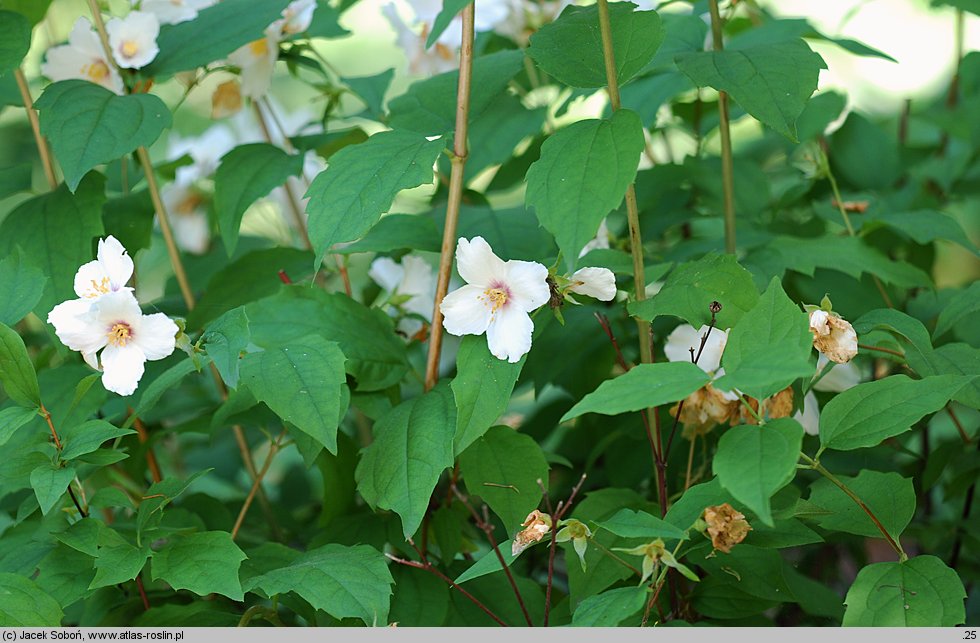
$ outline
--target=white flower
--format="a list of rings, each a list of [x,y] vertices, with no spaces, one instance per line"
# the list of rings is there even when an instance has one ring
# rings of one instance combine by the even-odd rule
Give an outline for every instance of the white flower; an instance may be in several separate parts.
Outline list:
[[[106,28],[111,49],[114,57],[118,65],[123,68],[138,69],[146,66],[154,59],[159,52],[156,39],[159,34],[160,24],[155,14],[136,11],[132,11],[124,18],[115,18],[108,21]]]
[[[858,354],[858,341],[856,333],[851,324],[835,313],[817,309],[810,314],[809,321],[810,330],[813,335],[813,343],[815,348],[829,359],[840,364],[846,363]]]
[[[813,390],[827,392],[842,392],[858,385],[861,380],[861,372],[853,362],[843,364],[835,364],[828,373],[818,380],[813,386]],[[816,373],[821,373],[830,360],[825,356],[820,354],[817,362]]]
[[[406,255],[400,264],[387,257],[378,258],[373,261],[369,270],[369,276],[384,289],[389,298],[398,296],[405,301],[399,301],[400,308],[407,312],[429,320],[434,308],[436,285],[435,273],[430,265],[418,257]],[[405,317],[398,323],[398,329],[411,339],[423,328],[423,323],[417,319]]]
[[[278,53],[280,34],[277,26],[275,23],[266,29],[263,37],[241,47],[228,56],[228,61],[241,69],[242,94],[254,99],[260,98],[266,94],[270,86]]]
[[[412,74],[427,76],[435,75],[452,70],[456,67],[456,56],[454,50],[440,42],[435,43],[429,51],[425,49],[425,36],[418,33],[409,27],[401,17],[393,4],[387,4],[381,7],[382,12],[396,32],[396,41],[400,48],[404,50],[409,63],[409,69]]]
[[[454,335],[487,334],[489,350],[496,357],[516,364],[530,349],[533,329],[533,322],[528,313],[547,303],[550,298],[550,289],[547,283],[548,269],[537,262],[511,260],[505,262],[496,256],[487,242],[480,236],[469,241],[460,237],[456,250],[457,270],[467,284],[446,296],[440,304],[445,330]]]
[[[168,213],[177,245],[183,250],[196,254],[203,254],[209,247],[210,231],[204,199],[200,191],[195,188],[193,181],[193,167],[182,167],[177,170],[175,181],[164,186],[161,190],[161,197]]]
[[[674,329],[667,338],[664,349],[667,359],[672,362],[681,361],[692,362],[690,348],[694,349],[696,355],[701,342],[701,338],[708,332],[709,326],[705,325],[696,331],[690,324],[682,324]],[[719,368],[723,352],[727,343],[729,330],[722,331],[716,328],[712,328],[699,359],[697,365],[707,373],[720,376],[722,373]]]
[[[597,231],[597,235],[583,247],[579,254],[580,258],[584,256],[595,249],[606,249],[610,248],[609,234],[606,219],[603,219]]]
[[[139,4],[140,11],[153,13],[157,18],[160,24],[176,24],[191,20],[197,17],[199,11],[213,5],[216,0],[141,0],[131,0],[133,5]]]
[[[572,0],[543,0],[536,2],[528,2],[524,0],[507,0],[508,15],[493,26],[496,32],[511,39],[522,47],[526,47],[530,36],[542,26],[551,22],[563,11],[566,6],[573,4]]]
[[[273,23],[277,28],[282,36],[289,36],[304,32],[308,29],[312,21],[312,17],[317,5],[315,0],[294,0],[283,10],[282,14],[283,18]]]
[[[168,158],[174,160],[178,159],[186,154],[192,158],[194,165],[181,167],[177,172],[189,181],[210,177],[218,167],[221,158],[235,147],[236,139],[230,128],[224,125],[214,125],[200,135],[186,138],[176,135],[171,135],[168,141]]]
[[[148,360],[158,360],[169,356],[175,348],[175,337],[178,331],[177,325],[162,312],[144,316],[131,290],[120,290],[103,295],[81,315],[74,305],[64,308],[60,305],[50,312],[47,321],[54,326],[59,339],[70,348],[81,352],[88,363],[94,365],[94,355],[101,350],[102,383],[107,390],[126,396],[134,392],[144,371],[144,363]]]
[[[90,23],[84,18],[77,19],[69,36],[68,44],[50,48],[47,52],[46,59],[41,66],[42,73],[53,81],[76,79],[86,80],[100,85],[118,94],[123,94],[124,85],[119,73],[107,59],[98,36],[92,29]]]
[[[602,301],[610,301],[615,298],[617,290],[615,276],[609,269],[597,267],[586,267],[575,272],[570,278],[571,282],[570,291],[576,293],[590,296]]]
[[[79,298],[86,300],[90,303],[103,295],[120,290],[131,290],[125,286],[132,276],[134,269],[134,264],[132,259],[119,241],[111,235],[99,240],[96,259],[81,266],[76,273],[74,280],[74,289]]]
[[[794,417],[803,427],[806,433],[810,435],[819,435],[819,417],[820,417],[818,400],[813,392],[809,391],[804,397],[801,410],[797,411]]]

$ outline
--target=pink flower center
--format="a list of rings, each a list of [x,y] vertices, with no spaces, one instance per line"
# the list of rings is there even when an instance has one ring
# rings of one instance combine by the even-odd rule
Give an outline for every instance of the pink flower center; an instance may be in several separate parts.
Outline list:
[[[491,314],[495,313],[501,308],[505,306],[510,296],[510,290],[505,284],[499,283],[492,283],[483,293],[480,298],[491,310]]]
[[[129,324],[122,322],[116,322],[110,329],[108,333],[108,341],[110,345],[121,347],[125,347],[132,338],[132,332]]]

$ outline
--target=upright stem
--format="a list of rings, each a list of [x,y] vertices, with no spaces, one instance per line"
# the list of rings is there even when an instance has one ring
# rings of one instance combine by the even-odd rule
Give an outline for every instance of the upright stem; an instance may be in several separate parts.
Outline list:
[[[736,249],[733,161],[730,128],[728,101],[728,92],[719,91],[719,107],[722,172],[724,212],[725,247],[727,253],[734,254]],[[713,46],[714,51],[719,52],[723,50],[722,20],[720,16],[717,0],[709,0],[709,5]]]
[[[18,67],[13,71],[34,137],[46,178],[51,190],[57,188],[58,184],[54,171],[52,158],[46,142],[40,131],[38,117],[33,105],[33,100],[30,93],[28,84],[22,70]]]
[[[253,484],[241,508],[231,532],[232,541],[236,538],[246,515],[259,489],[264,478],[270,467],[275,456],[281,447],[281,443],[286,434],[285,428],[277,439],[270,443],[270,449],[262,468],[255,477]]]
[[[137,432],[139,443],[146,445],[146,453],[145,458],[154,483],[162,482],[162,474],[152,446],[148,444],[149,438],[148,432],[143,422],[137,417],[135,417],[133,424]],[[130,407],[130,413],[134,412]]]
[[[447,294],[456,242],[456,234],[464,184],[464,170],[468,154],[467,139],[473,54],[475,2],[471,2],[462,11],[462,31],[453,154],[451,160],[451,171],[444,231],[441,248],[440,262],[431,328],[425,378],[425,390],[433,389],[437,381],[443,334],[442,319],[440,304]]]

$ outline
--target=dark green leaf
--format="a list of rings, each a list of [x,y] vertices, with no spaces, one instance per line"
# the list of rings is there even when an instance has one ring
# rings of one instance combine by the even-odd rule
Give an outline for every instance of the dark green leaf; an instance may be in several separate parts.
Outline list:
[[[362,77],[342,77],[341,79],[366,105],[368,113],[377,120],[381,120],[384,115],[384,98],[395,72],[394,67],[375,75]]]
[[[856,627],[954,627],[965,623],[964,600],[967,596],[962,583],[956,572],[934,556],[923,555],[901,562],[875,563],[862,568],[849,590],[845,599],[846,608],[842,625]]]
[[[508,406],[514,386],[519,376],[526,357],[515,364],[495,358],[489,351],[486,340],[481,336],[463,337],[457,356],[457,374],[451,384],[457,410],[456,433],[454,450],[457,456],[487,431]]]
[[[168,369],[157,377],[143,390],[133,412],[125,422],[124,427],[128,428],[135,422],[136,418],[153,409],[165,393],[176,385],[185,377],[191,373],[199,370],[199,363],[191,359],[184,359]]]
[[[0,603],[0,627],[60,627],[63,613],[57,601],[32,581],[19,575],[10,573],[0,573],[0,595],[4,599]]]
[[[975,281],[970,286],[954,296],[942,310],[939,315],[933,337],[937,339],[964,319],[971,316],[975,316],[980,310],[980,281]]]
[[[91,589],[109,586],[133,580],[141,571],[151,553],[148,547],[135,547],[117,532],[109,528],[105,528],[98,533],[98,549],[95,563],[96,573],[89,587]]]
[[[23,341],[15,331],[4,324],[0,324],[0,380],[8,396],[15,402],[25,407],[36,408],[41,406],[40,393],[36,374],[25,345]]]
[[[47,278],[39,269],[29,264],[27,259],[18,247],[13,253],[0,262],[0,323],[11,325],[15,324],[25,317],[36,306],[42,295]]]
[[[239,363],[241,355],[249,343],[250,335],[248,318],[244,308],[238,307],[227,312],[207,326],[203,336],[206,350],[226,385],[231,388],[237,388],[239,375]]]
[[[627,619],[637,615],[643,607],[647,599],[647,588],[642,587],[626,587],[609,590],[583,600],[574,611],[572,627],[617,627]]]
[[[155,215],[155,210],[148,190],[141,190],[110,199],[103,205],[102,219],[106,234],[114,236],[128,250],[131,255],[135,255],[138,250],[149,248],[151,244]]]
[[[425,44],[426,49],[431,48],[449,25],[455,16],[474,0],[443,0],[443,7],[436,16]]]
[[[857,477],[837,476],[840,481],[847,486],[869,507],[892,537],[896,540],[913,517],[916,503],[912,480],[895,473],[885,473],[869,470],[862,470]],[[816,517],[818,524],[826,529],[875,538],[884,537],[866,513],[848,496],[828,479],[822,477],[811,486],[810,503],[827,512]]]
[[[0,410],[0,446],[3,446],[13,435],[15,431],[29,422],[37,416],[37,409],[17,406],[13,406]]]
[[[643,511],[635,511],[624,507],[610,518],[597,522],[598,526],[624,538],[639,538],[649,541],[660,538],[679,540],[688,538],[686,533],[681,529],[665,521],[655,517]]]
[[[31,485],[35,492],[40,507],[43,514],[47,514],[64,494],[75,475],[75,470],[71,467],[57,467],[49,463],[45,463],[33,470],[30,476]]]
[[[0,169],[0,198],[5,198],[13,194],[30,190],[32,186],[32,179],[33,165],[30,163],[22,163],[12,166]]]
[[[31,23],[23,14],[5,10],[0,10],[0,75],[18,68],[30,48],[31,36]]]
[[[0,8],[20,13],[28,18],[32,26],[41,22],[44,18],[52,0],[0,0]]]
[[[69,461],[94,451],[100,447],[104,441],[135,433],[134,430],[119,428],[103,420],[90,420],[61,430],[61,436],[63,447],[61,454],[61,460]]]
[[[154,553],[152,563],[152,576],[154,580],[164,580],[175,590],[186,589],[200,596],[216,593],[240,602],[244,597],[238,573],[241,562],[247,557],[232,540],[229,532],[211,531],[179,536],[169,540],[165,547]]]
[[[381,218],[379,222],[367,233],[360,240],[336,249],[336,254],[350,254],[364,252],[386,253],[404,249],[438,252],[441,244],[441,238],[434,221],[430,217],[419,215],[391,214]]]

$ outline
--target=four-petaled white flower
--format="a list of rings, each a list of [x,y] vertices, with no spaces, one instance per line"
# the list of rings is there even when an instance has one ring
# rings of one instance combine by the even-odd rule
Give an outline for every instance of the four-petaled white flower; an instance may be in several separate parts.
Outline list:
[[[57,314],[58,306],[48,315],[48,322],[54,326],[59,339],[72,350],[80,351],[90,365],[94,365],[94,355],[101,350],[102,384],[108,390],[126,396],[134,393],[143,374],[145,361],[162,359],[173,353],[178,326],[162,312],[143,316],[138,303],[130,290],[120,290],[103,295],[82,314],[69,319]]]
[[[690,324],[682,324],[677,327],[668,335],[664,349],[667,359],[672,362],[681,361],[692,362],[690,349],[694,348],[696,357],[702,338],[709,330],[709,326],[705,325],[696,331]],[[722,331],[712,327],[697,363],[698,366],[708,374],[720,377],[723,373],[723,369],[719,369],[724,349],[727,343],[729,330]]]
[[[159,33],[160,24],[155,14],[137,11],[133,11],[123,18],[115,18],[108,21],[106,28],[110,45],[114,59],[121,68],[139,69],[149,64],[159,52],[156,40]]]
[[[294,0],[283,10],[281,19],[273,23],[279,30],[280,34],[285,37],[291,36],[306,31],[312,22],[312,17],[317,5],[315,0]]]
[[[586,267],[575,272],[570,278],[571,284],[568,291],[575,293],[590,296],[602,301],[610,301],[615,298],[617,290],[615,276],[609,269],[598,267]]]
[[[467,284],[446,296],[440,304],[445,329],[453,335],[486,334],[490,351],[495,357],[516,363],[530,350],[533,326],[529,313],[548,302],[550,298],[550,289],[547,282],[548,269],[540,263],[516,260],[504,261],[495,255],[487,242],[481,237],[475,237],[471,240],[459,239],[456,251],[457,270]]]
[[[406,312],[430,320],[434,308],[436,281],[432,267],[422,259],[411,255],[406,255],[400,264],[387,257],[383,257],[373,260],[368,275],[385,290],[389,299],[395,298],[397,306]],[[409,338],[414,337],[423,327],[423,322],[416,318],[404,317],[399,321],[398,329]]]
[[[118,94],[122,94],[124,87],[122,78],[106,56],[98,36],[93,30],[88,20],[80,17],[75,22],[67,44],[53,47],[47,51],[45,60],[41,66],[41,72],[53,81],[76,79],[86,80],[100,85]]]
[[[858,340],[857,335],[852,325],[835,313],[820,309],[816,309],[810,314],[809,321],[810,330],[813,335],[813,344],[815,348],[829,359],[840,364],[846,363],[855,357],[858,352]]]
[[[262,97],[269,91],[279,50],[279,43],[282,35],[275,23],[264,31],[264,36],[241,47],[228,55],[228,61],[241,69],[241,93],[255,100]]]
[[[131,0],[133,5],[139,5],[140,11],[152,13],[156,16],[160,24],[176,24],[191,20],[197,17],[199,11],[211,6],[216,2],[213,0]]]

